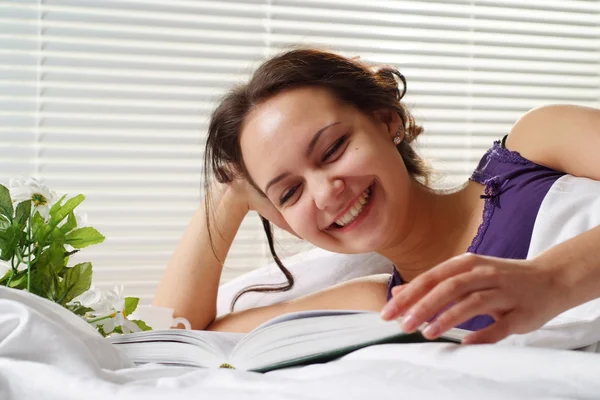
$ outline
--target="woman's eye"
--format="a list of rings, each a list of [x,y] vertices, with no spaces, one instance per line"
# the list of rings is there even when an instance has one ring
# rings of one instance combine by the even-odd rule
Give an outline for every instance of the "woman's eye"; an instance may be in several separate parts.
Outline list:
[[[336,153],[346,141],[348,137],[347,133],[336,141],[334,143],[325,153],[323,156],[322,161],[324,162],[328,160],[334,155],[336,154]]]
[[[299,185],[298,185],[285,192],[284,194],[280,199],[280,205],[283,205],[295,194],[299,187]]]

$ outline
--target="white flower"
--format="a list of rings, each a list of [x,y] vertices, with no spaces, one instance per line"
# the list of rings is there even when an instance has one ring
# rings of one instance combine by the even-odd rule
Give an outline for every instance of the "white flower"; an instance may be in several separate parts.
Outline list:
[[[75,212],[75,215],[78,228],[86,227],[88,224],[88,217],[87,213],[79,212]]]
[[[123,290],[123,285],[116,285],[114,289],[110,290],[103,290],[93,287],[79,296],[73,299],[72,302],[78,302],[83,306],[93,310],[86,315],[86,319],[95,327],[101,326],[103,331],[107,334],[113,332],[115,328],[120,326],[124,334],[141,331],[137,325],[126,318],[125,307],[125,299],[122,294]]]
[[[41,216],[47,219],[49,216],[49,211],[51,207],[58,198],[57,194],[51,190],[41,181],[34,178],[29,178],[25,179],[10,179],[9,184],[9,190],[13,203],[17,204],[30,199],[39,212]]]
[[[11,262],[7,262],[2,260],[0,260],[0,278],[2,278],[8,271],[12,269]],[[27,264],[23,263],[20,263],[17,268],[17,271],[22,271],[27,269]]]

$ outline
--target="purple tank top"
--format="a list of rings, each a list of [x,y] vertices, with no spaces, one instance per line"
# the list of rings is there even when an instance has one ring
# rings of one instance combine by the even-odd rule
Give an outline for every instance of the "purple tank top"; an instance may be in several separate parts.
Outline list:
[[[467,251],[475,254],[514,259],[526,259],[536,217],[543,199],[556,180],[565,174],[563,173],[529,161],[516,152],[504,148],[505,136],[502,141],[495,141],[492,147],[484,155],[470,178],[472,180],[485,185],[485,195],[480,196],[485,201],[482,222],[475,237]],[[457,326],[459,328],[470,330],[480,330],[495,322],[490,315],[479,315]],[[388,300],[390,299],[392,287],[403,284],[403,280],[394,267],[388,286]]]

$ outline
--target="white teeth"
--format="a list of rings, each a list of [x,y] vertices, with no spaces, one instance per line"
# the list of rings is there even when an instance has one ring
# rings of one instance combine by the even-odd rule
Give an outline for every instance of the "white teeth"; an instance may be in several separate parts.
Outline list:
[[[355,204],[350,208],[348,212],[339,219],[335,221],[338,225],[343,226],[354,220],[362,211],[364,205],[368,202],[370,193],[370,189],[368,187],[359,198]]]

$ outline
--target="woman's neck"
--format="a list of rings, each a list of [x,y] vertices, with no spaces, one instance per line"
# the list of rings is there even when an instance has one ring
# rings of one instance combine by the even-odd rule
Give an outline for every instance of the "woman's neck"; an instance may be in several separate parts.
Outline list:
[[[399,232],[394,244],[378,252],[391,260],[405,281],[409,281],[447,259],[465,252],[476,234],[482,218],[484,202],[479,197],[484,192],[484,186],[470,180],[459,188],[451,191],[435,191],[415,181],[411,195],[408,221],[400,225],[405,232]]]

